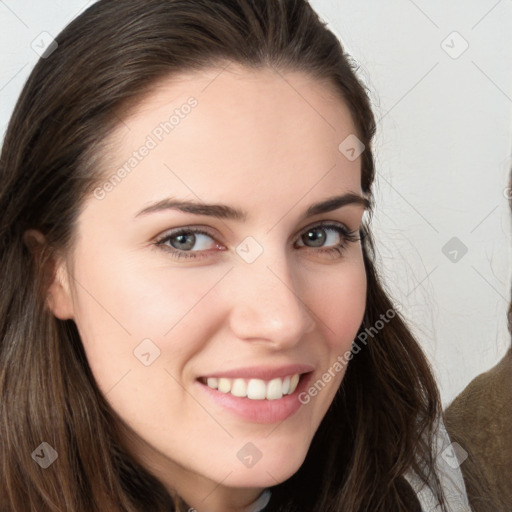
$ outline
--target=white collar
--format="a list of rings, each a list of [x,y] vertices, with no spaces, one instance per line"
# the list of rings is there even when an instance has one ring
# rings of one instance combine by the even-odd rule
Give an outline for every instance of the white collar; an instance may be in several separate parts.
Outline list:
[[[245,512],[259,512],[263,511],[269,502],[270,501],[271,493],[270,489],[265,489],[255,501],[247,508]]]

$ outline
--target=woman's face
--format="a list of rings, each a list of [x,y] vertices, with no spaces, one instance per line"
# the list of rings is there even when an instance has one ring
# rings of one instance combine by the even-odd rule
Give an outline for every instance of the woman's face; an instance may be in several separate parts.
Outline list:
[[[259,490],[285,480],[300,468],[316,431],[332,401],[344,374],[337,359],[349,349],[364,316],[366,283],[361,244],[346,233],[359,230],[364,209],[361,193],[360,157],[350,111],[328,86],[302,73],[278,73],[271,69],[249,70],[232,64],[226,69],[211,69],[166,80],[122,119],[105,159],[105,179],[85,203],[78,220],[76,245],[61,266],[69,272],[51,287],[51,306],[58,317],[75,319],[96,383],[122,421],[127,444],[135,456],[165,483],[176,488],[191,502],[213,503],[223,488]]]

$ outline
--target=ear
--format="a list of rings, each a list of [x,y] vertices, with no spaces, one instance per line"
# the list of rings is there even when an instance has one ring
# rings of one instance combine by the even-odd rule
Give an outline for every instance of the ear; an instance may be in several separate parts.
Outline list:
[[[58,319],[65,320],[74,318],[73,304],[70,286],[67,264],[64,258],[60,256],[54,256],[51,260],[47,261],[41,270],[44,276],[44,282],[47,283],[47,289],[46,302],[49,309]],[[40,258],[43,250],[47,245],[44,235],[40,232],[36,230],[31,229],[26,231],[23,236],[23,240],[25,244],[35,258]]]

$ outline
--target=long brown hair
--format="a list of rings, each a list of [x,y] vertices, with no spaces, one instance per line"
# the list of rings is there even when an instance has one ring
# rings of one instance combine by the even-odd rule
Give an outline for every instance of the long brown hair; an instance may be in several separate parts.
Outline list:
[[[178,510],[185,505],[178,497],[171,497],[162,484],[128,455],[117,429],[118,418],[94,383],[74,321],[56,319],[45,305],[46,289],[52,277],[52,256],[73,246],[77,218],[84,200],[104,178],[101,166],[103,143],[119,122],[118,115],[145,95],[160,80],[175,73],[234,62],[253,68],[271,66],[278,70],[302,71],[322,81],[333,84],[350,109],[359,139],[363,142],[361,190],[370,199],[375,170],[371,144],[376,125],[368,97],[339,42],[305,0],[99,0],[66,27],[56,39],[57,48],[50,48],[33,70],[18,101],[8,127],[0,159],[0,263],[2,269],[0,315],[0,510],[13,512],[82,511],[153,511]],[[269,511],[412,511],[419,506],[403,475],[411,467],[444,504],[430,442],[441,407],[435,381],[422,351],[384,290],[375,267],[373,245],[368,223],[362,245],[368,283],[366,311],[359,335],[372,329],[387,311],[396,311],[383,328],[372,334],[351,361],[337,395],[316,434],[303,465],[289,480],[274,486]],[[30,455],[45,441],[59,453],[57,461],[43,470]],[[29,249],[22,238],[27,229],[37,229],[45,235],[45,245],[37,251]]]

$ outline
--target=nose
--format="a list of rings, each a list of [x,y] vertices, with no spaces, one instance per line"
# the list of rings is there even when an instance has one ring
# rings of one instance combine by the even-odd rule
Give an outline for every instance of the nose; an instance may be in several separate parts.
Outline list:
[[[239,339],[256,341],[273,345],[277,348],[282,349],[290,348],[299,342],[304,335],[314,329],[315,325],[314,315],[301,294],[304,288],[298,285],[293,278],[288,264],[284,255],[279,260],[261,257],[251,264],[243,263],[235,268],[230,279],[236,280],[236,286],[230,299],[232,304],[230,315],[230,328]]]

